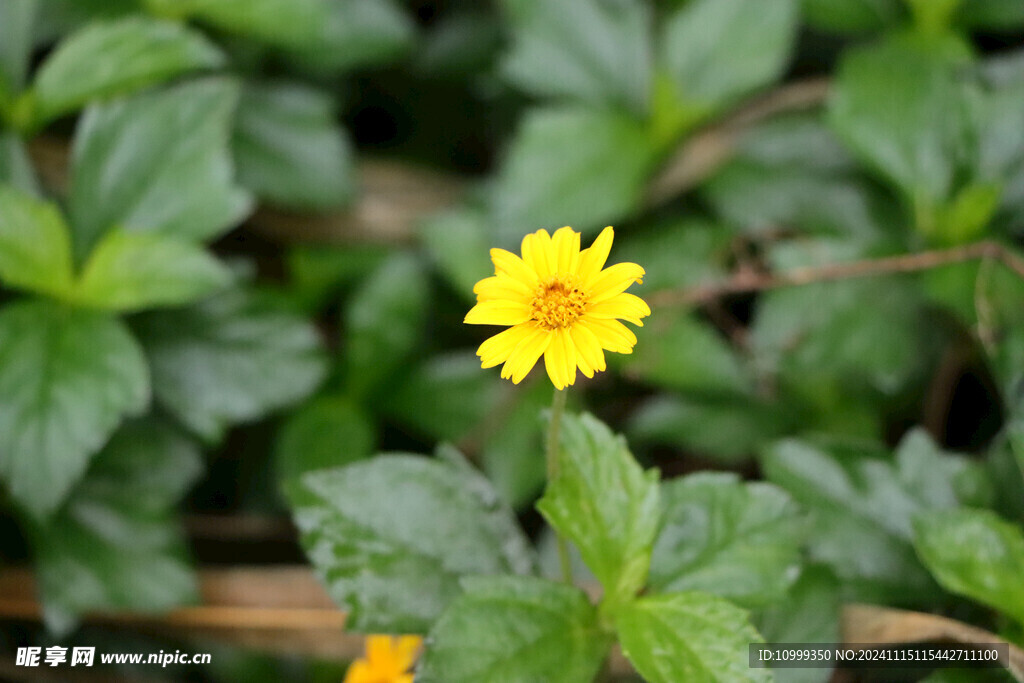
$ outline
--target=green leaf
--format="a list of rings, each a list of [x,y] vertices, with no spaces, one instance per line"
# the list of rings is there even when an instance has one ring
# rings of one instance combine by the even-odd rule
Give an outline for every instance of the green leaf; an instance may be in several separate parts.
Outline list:
[[[767,643],[835,643],[842,642],[840,627],[841,611],[840,586],[834,575],[826,568],[815,564],[804,569],[785,600],[761,612],[755,620]],[[781,668],[773,670],[777,683],[826,683],[832,679],[832,668]]]
[[[454,600],[431,630],[428,647],[418,668],[416,680],[425,683],[476,683],[480,681],[501,681],[505,683],[589,683],[594,680],[608,651],[611,639],[598,628],[596,611],[583,592],[576,588],[536,578],[504,576],[500,577],[467,577],[461,582],[466,592]]]
[[[962,163],[968,132],[966,89],[954,68],[962,59],[952,55],[959,47],[954,43],[935,50],[908,40],[891,39],[881,44],[851,51],[842,62],[830,102],[830,123],[852,152],[901,190],[918,211],[918,228],[927,231],[936,229],[929,216],[950,195],[958,163]],[[900,64],[900,69],[893,69],[892,64]]]
[[[0,3],[0,103],[5,99],[5,94],[12,97],[20,91],[24,84],[32,48],[33,25],[39,5],[38,0],[6,0]],[[0,104],[0,113],[4,109]]]
[[[375,428],[369,417],[359,406],[345,397],[329,395],[319,397],[301,406],[283,425],[278,435],[275,451],[275,461],[279,480],[288,481],[310,471],[346,465],[368,457],[373,453],[377,438]]]
[[[268,202],[290,208],[309,210],[323,210],[339,206],[350,200],[354,194],[353,161],[350,147],[336,119],[333,102],[326,94],[294,83],[280,83],[271,85],[249,86],[243,90],[235,126],[233,146],[239,182]]]
[[[974,466],[964,459],[941,452],[923,432],[915,431],[904,438],[897,451],[895,463],[884,460],[865,447],[850,449],[834,445],[828,450],[795,440],[780,441],[768,450],[762,463],[767,479],[785,489],[814,516],[815,526],[810,545],[811,557],[830,566],[855,599],[871,601],[878,600],[912,604],[933,600],[935,588],[915,556],[911,543],[913,536],[912,520],[920,511],[952,508],[963,502],[958,484]]]
[[[323,245],[293,247],[286,255],[290,296],[298,301],[302,308],[311,312],[321,311],[336,301],[342,289],[368,276],[390,255],[390,249],[381,245],[347,245],[343,247],[327,247]]]
[[[474,299],[473,289],[476,282],[494,274],[494,267],[488,256],[493,231],[486,213],[473,208],[461,207],[456,209],[436,214],[425,219],[419,226],[419,236],[440,272],[465,299],[470,301]]]
[[[39,196],[40,192],[33,165],[24,143],[15,132],[0,130],[0,184],[6,184],[15,189],[34,196]]]
[[[81,613],[97,610],[130,610],[134,612],[159,612],[198,599],[196,580],[189,560],[184,535],[174,507],[202,472],[203,463],[197,446],[165,423],[150,418],[126,423],[96,457],[87,474],[58,515],[45,525],[33,526],[30,533],[47,624],[53,629],[67,631]]]
[[[318,25],[316,34],[305,41],[289,46],[288,57],[300,65],[319,72],[336,73],[391,60],[401,55],[411,47],[415,38],[415,24],[393,0],[331,0],[328,5],[326,19]]]
[[[745,484],[735,474],[702,472],[662,484],[663,524],[654,547],[650,572],[650,587],[659,592],[698,590],[722,596],[745,606],[761,606],[780,600],[798,575],[801,561],[801,547],[807,527],[803,516],[796,504],[784,491],[764,482]]]
[[[554,228],[569,224],[580,231],[589,232],[623,217],[634,209],[640,200],[654,157],[648,133],[641,124],[629,116],[611,111],[574,108],[532,110],[527,114],[508,152],[493,189],[492,206],[500,237],[508,242],[522,237],[524,226]]]
[[[561,2],[547,2],[543,0],[506,0],[505,5],[513,34],[513,45],[502,66],[507,78],[524,90],[540,97],[569,98],[596,105],[620,105],[640,114],[646,111],[650,96],[651,8],[638,0],[565,0]]]
[[[136,311],[149,308],[187,304],[228,286],[232,279],[231,271],[203,248],[193,243],[158,234],[128,232],[113,230],[104,234],[86,261],[73,297],[76,304],[115,311]]]
[[[769,292],[759,299],[749,339],[756,366],[776,372],[794,387],[798,387],[813,401],[827,400],[828,381],[842,382],[844,410],[849,408],[849,396],[859,390],[894,396],[926,367],[929,356],[926,352],[932,339],[924,335],[923,304],[919,292],[905,279],[881,277],[792,287]],[[852,260],[863,253],[856,243],[805,240],[803,244],[774,250],[773,257],[779,270]]]
[[[971,598],[1005,613],[1024,625],[1024,584],[1020,581],[1024,573],[1024,535],[1020,526],[1009,523],[990,511],[974,509],[930,511],[915,518],[915,547],[922,560],[941,585],[952,592]]]
[[[326,374],[326,359],[316,332],[310,324],[295,315],[276,309],[258,296],[240,291],[229,292],[189,308],[149,313],[137,319],[134,324],[145,348],[153,372],[155,397],[161,405],[191,430],[210,441],[218,440],[225,429],[235,423],[253,420],[301,399],[313,391]]]
[[[1014,0],[964,0],[959,8],[958,18],[959,22],[970,27],[979,29],[1004,30],[1018,28],[1024,25],[1024,5]]]
[[[228,142],[238,88],[225,79],[203,79],[87,109],[79,125],[74,144],[69,208],[76,255],[81,259],[105,231],[115,225],[130,230],[159,232],[183,239],[205,240],[234,225],[249,209],[249,196],[234,185]]]
[[[808,24],[823,30],[844,33],[863,33],[897,25],[906,18],[905,5],[898,0],[803,0],[803,15]]]
[[[682,681],[701,683],[767,682],[773,680],[769,669],[749,668],[748,644],[764,641],[751,624],[747,612],[720,598],[700,592],[689,592],[645,597],[623,606],[615,615],[616,630],[624,653],[644,679],[653,683],[678,683]]]
[[[121,321],[92,312],[69,309],[48,302],[28,301],[8,305],[0,311],[0,394],[4,399],[0,404],[0,478],[6,481],[11,496],[38,519],[52,513],[83,474],[92,456],[100,449],[125,416],[142,412],[149,402],[149,375],[141,349]]]
[[[396,253],[375,270],[353,295],[344,317],[345,338],[343,363],[348,390],[353,396],[363,397],[388,386],[388,381],[405,367],[408,360],[420,343],[429,301],[429,282],[422,266],[414,255],[407,253]]]
[[[400,384],[393,388],[384,407],[388,415],[435,440],[458,441],[479,425],[486,415],[493,411],[500,400],[507,399],[512,390],[509,385],[482,371],[478,357],[470,351],[433,357],[408,372]]]
[[[8,186],[0,185],[0,280],[6,286],[59,296],[66,295],[72,288],[73,270],[69,230],[59,210],[55,205],[38,200]]]
[[[289,486],[289,496],[307,554],[332,598],[348,612],[347,629],[360,632],[424,633],[460,591],[459,578],[469,574],[530,573],[533,569],[532,553],[510,510],[502,506],[487,482],[467,466],[412,455],[388,455],[340,468],[310,472]]]
[[[755,127],[745,133],[735,156],[702,187],[702,194],[713,204],[717,215],[748,232],[770,231],[781,225],[792,226],[810,232],[832,234],[870,243],[879,241],[888,234],[887,223],[891,220],[903,220],[902,214],[890,219],[892,200],[863,179],[861,170],[816,114],[778,117]]]
[[[541,418],[542,410],[550,404],[551,396],[550,385],[545,381],[537,381],[525,391],[518,389],[511,394],[516,400],[508,410],[502,424],[486,435],[480,459],[484,470],[504,500],[517,509],[534,501],[543,489],[546,478],[546,469]]]
[[[681,314],[654,320],[637,332],[638,342],[632,353],[620,361],[623,370],[630,376],[664,388],[719,394],[745,394],[750,392],[752,380],[735,352],[718,332],[690,315]]]
[[[92,101],[103,99],[166,81],[188,71],[220,68],[226,61],[219,49],[201,34],[177,23],[135,16],[111,21],[98,21],[87,25],[61,41],[39,68],[34,85],[37,107],[37,120],[41,123],[75,110]]]
[[[634,596],[646,583],[652,548],[660,521],[658,472],[654,470],[645,472],[632,456],[623,437],[617,435],[592,415],[584,414],[580,416],[566,415],[562,423],[558,475],[551,481],[537,508],[557,532],[577,546],[585,562],[604,587],[606,604],[617,604]]]
[[[782,436],[800,422],[797,415],[783,405],[768,404],[755,399],[736,396],[694,398],[662,395],[650,399],[641,404],[631,418],[628,431],[631,440],[674,446],[726,461],[735,461],[749,458],[763,443]]]
[[[642,264],[645,268],[644,289],[649,292],[673,288],[695,287],[724,280],[728,274],[725,268],[731,242],[735,234],[728,227],[697,218],[671,218],[644,226],[644,230],[631,230],[622,236],[616,235],[615,252],[619,261]]]
[[[794,0],[774,0],[768,4],[755,0],[692,0],[674,13],[665,23],[661,59],[680,100],[688,108],[712,113],[754,90],[770,83],[780,76],[788,61],[798,22],[798,3]]]
[[[329,6],[326,0],[146,0],[147,4],[157,12],[181,17],[189,16],[222,30],[273,45],[284,47],[300,47],[316,37],[320,28],[329,19]]]

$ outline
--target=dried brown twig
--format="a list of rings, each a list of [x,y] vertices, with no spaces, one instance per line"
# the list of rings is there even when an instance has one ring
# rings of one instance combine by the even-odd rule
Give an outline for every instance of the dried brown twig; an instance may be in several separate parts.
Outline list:
[[[652,306],[665,307],[698,305],[730,295],[758,292],[786,287],[881,275],[916,272],[979,259],[997,261],[1024,279],[1024,258],[999,243],[992,241],[984,241],[940,250],[932,250],[881,258],[803,267],[772,273],[764,273],[744,268],[732,277],[719,282],[682,289],[656,292],[646,297]]]

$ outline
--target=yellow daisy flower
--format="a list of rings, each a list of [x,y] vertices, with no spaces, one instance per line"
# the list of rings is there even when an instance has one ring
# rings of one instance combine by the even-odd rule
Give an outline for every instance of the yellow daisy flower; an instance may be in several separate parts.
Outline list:
[[[605,228],[589,249],[580,250],[580,234],[566,226],[551,235],[544,229],[525,236],[522,242],[522,258],[504,249],[492,249],[490,253],[496,274],[480,281],[474,287],[478,302],[466,315],[464,323],[511,326],[482,343],[477,352],[485,369],[503,363],[501,375],[517,384],[526,376],[543,354],[547,373],[557,390],[575,383],[577,367],[588,377],[606,369],[604,350],[629,354],[637,341],[635,334],[618,319],[642,326],[641,318],[650,315],[650,307],[638,297],[624,291],[635,282],[641,283],[644,269],[633,263],[622,263],[604,268],[613,240],[613,228]]]
[[[417,653],[422,643],[422,638],[418,636],[406,636],[394,637],[387,635],[370,635],[366,641],[366,657],[353,662],[347,671],[344,683],[413,683],[414,673],[408,673],[416,658]]]

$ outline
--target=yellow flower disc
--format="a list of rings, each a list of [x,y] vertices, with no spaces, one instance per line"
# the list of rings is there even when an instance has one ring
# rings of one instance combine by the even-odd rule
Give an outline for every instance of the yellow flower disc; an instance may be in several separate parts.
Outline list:
[[[481,344],[477,352],[485,369],[503,364],[501,376],[519,384],[543,355],[548,375],[558,390],[575,383],[577,367],[587,378],[606,369],[604,351],[630,354],[637,338],[620,320],[642,326],[642,318],[650,315],[650,308],[642,299],[625,291],[634,283],[641,283],[644,271],[638,264],[622,263],[604,268],[614,236],[612,227],[605,228],[589,249],[580,250],[580,234],[565,226],[551,235],[544,229],[523,237],[521,257],[502,249],[490,250],[496,274],[478,282],[474,288],[478,303],[466,314],[465,323],[510,326]]]

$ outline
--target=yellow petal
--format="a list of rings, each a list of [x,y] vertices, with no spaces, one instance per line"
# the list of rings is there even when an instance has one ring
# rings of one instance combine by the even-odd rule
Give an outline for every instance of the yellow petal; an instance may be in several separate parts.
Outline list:
[[[547,280],[554,274],[557,263],[553,250],[550,236],[546,230],[541,229],[524,237],[521,244],[521,248],[524,262],[536,272],[541,281]]]
[[[408,673],[400,675],[395,678],[393,683],[414,683],[414,673]]]
[[[576,232],[570,227],[566,226],[555,232],[552,241],[554,254],[557,260],[555,272],[559,274],[573,274],[577,271],[580,254],[580,234]]]
[[[479,301],[502,299],[529,303],[532,298],[532,291],[523,283],[503,273],[502,274],[489,277],[477,282],[473,290]]]
[[[392,657],[391,648],[391,636],[367,636],[367,659],[373,669],[378,669],[390,665]]]
[[[636,296],[628,293],[621,293],[611,298],[588,307],[587,314],[593,317],[603,319],[622,319],[642,327],[641,317],[649,316],[651,312],[649,307],[643,300]]]
[[[417,653],[423,641],[421,637],[413,635],[403,635],[398,638],[395,648],[396,657],[401,666],[401,670],[405,671],[411,668],[417,656]],[[411,674],[409,680],[412,681]]]
[[[532,316],[532,309],[525,303],[506,300],[482,301],[473,307],[465,316],[464,323],[469,324],[508,325],[516,325],[528,321]]]
[[[582,251],[577,272],[580,278],[585,282],[597,275],[603,267],[609,255],[613,240],[614,232],[612,227],[608,225],[600,234],[590,248]]]
[[[606,363],[600,341],[589,328],[576,324],[569,329],[579,357],[591,368],[595,371],[606,371]],[[581,362],[581,369],[584,367]]]
[[[619,353],[629,354],[636,343],[636,336],[627,327],[617,320],[608,320],[593,318],[586,316],[577,321],[576,325],[582,325],[594,333],[603,349]]]
[[[346,673],[343,683],[373,683],[377,678],[374,673],[368,662],[364,660],[355,660],[349,667]]]
[[[623,292],[634,283],[641,283],[645,271],[640,265],[627,262],[613,265],[603,271],[584,285],[590,296],[589,300],[591,304],[596,304],[611,298]]]
[[[481,358],[481,368],[490,368],[505,362],[518,345],[531,334],[536,327],[528,323],[522,323],[505,330],[485,340],[477,350],[477,355]]]
[[[564,328],[558,328],[552,332],[552,340],[544,355],[546,369],[550,378],[556,389],[563,389],[567,386],[574,384],[576,373],[576,352],[568,333]]]
[[[540,357],[547,349],[552,337],[550,332],[538,327],[534,327],[532,333],[523,339],[511,353],[502,370],[501,377],[512,380],[514,384],[520,383],[532,369]]]
[[[492,248],[490,254],[498,275],[504,273],[513,279],[523,283],[528,289],[533,290],[539,282],[538,274],[518,256],[504,249]]]

